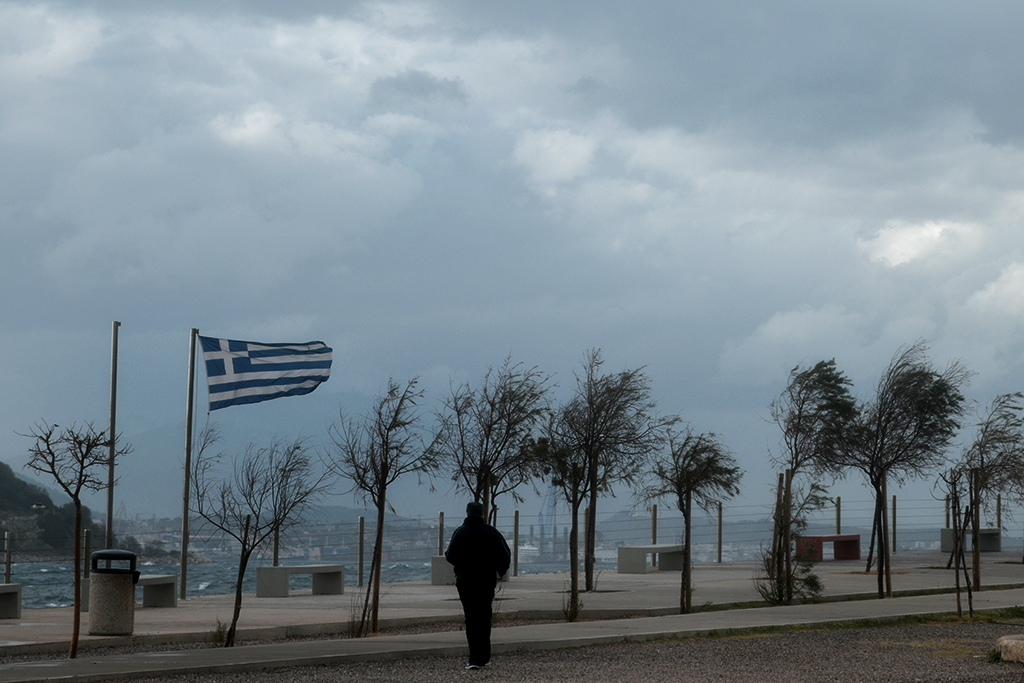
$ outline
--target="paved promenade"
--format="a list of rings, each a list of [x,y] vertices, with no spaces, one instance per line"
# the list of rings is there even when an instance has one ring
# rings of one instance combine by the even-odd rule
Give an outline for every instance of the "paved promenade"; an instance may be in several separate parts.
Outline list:
[[[863,574],[863,561],[825,561],[815,568],[826,587],[825,595],[838,601],[785,607],[758,607],[678,615],[679,571],[626,576],[608,568],[599,572],[596,592],[584,594],[581,621],[569,624],[561,620],[569,574],[520,575],[501,585],[496,610],[508,618],[559,620],[554,623],[495,628],[492,637],[494,652],[574,647],[598,643],[702,634],[752,628],[947,613],[956,611],[956,595],[946,591],[954,585],[953,571],[944,569],[946,557],[939,553],[909,553],[894,556],[893,587],[902,596],[890,600],[864,599],[876,595],[876,576]],[[83,614],[79,656],[75,661],[62,658],[0,665],[0,683],[53,680],[106,681],[150,675],[204,671],[235,671],[361,659],[381,659],[465,654],[465,635],[460,631],[421,634],[279,642],[230,648],[206,648],[175,652],[122,655],[101,654],[106,645],[209,641],[218,624],[231,621],[232,596],[207,596],[180,602],[176,608],[136,608],[134,636],[106,637],[88,635],[88,613]],[[342,596],[312,596],[307,589],[286,598],[244,598],[239,625],[239,640],[265,640],[293,636],[345,632],[359,589],[349,585]],[[453,586],[433,586],[425,581],[383,585],[381,627],[448,620],[461,622],[461,609]],[[24,610],[20,620],[0,620],[0,655],[67,652],[73,615],[70,608]],[[750,564],[695,565],[694,605],[718,606],[759,600],[752,582],[757,567]],[[1018,552],[983,554],[982,586],[993,586],[973,596],[976,611],[1024,605],[1024,567]]]

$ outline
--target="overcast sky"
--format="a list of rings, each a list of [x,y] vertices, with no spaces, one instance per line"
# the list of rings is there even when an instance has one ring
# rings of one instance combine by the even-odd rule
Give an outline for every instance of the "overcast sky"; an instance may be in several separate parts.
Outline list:
[[[332,379],[312,395],[214,413],[228,427],[256,418],[280,435],[324,439],[326,417],[397,380],[420,376],[429,401],[440,400],[452,382],[476,381],[507,356],[551,373],[564,396],[587,349],[602,348],[609,372],[646,365],[660,409],[720,434],[747,469],[746,494],[769,500],[766,452],[778,439],[764,417],[792,367],[834,357],[864,399],[899,346],[925,339],[938,366],[959,358],[976,373],[968,394],[983,405],[999,392],[1024,390],[1024,42],[1024,6],[1014,2],[705,2],[255,2],[103,0],[40,3],[0,0],[0,458],[20,469],[33,422],[108,421],[111,321],[121,320],[118,428],[129,438],[184,422],[189,328],[210,336],[273,342],[323,340],[335,349]],[[144,512],[151,495],[137,489],[125,498],[129,513]],[[148,467],[165,467],[169,481],[180,480],[180,459]],[[429,513],[407,502],[399,513]],[[137,463],[157,457],[137,448]]]

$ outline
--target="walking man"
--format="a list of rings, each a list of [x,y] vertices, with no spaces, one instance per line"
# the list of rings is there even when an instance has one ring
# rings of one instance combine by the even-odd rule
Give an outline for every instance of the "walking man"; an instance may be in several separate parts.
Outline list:
[[[507,572],[511,561],[511,555],[508,545],[500,532],[484,521],[482,503],[472,502],[467,505],[465,521],[453,534],[445,555],[448,562],[454,566],[456,585],[464,611],[466,632],[470,653],[467,669],[477,669],[489,664],[492,606],[497,580]]]

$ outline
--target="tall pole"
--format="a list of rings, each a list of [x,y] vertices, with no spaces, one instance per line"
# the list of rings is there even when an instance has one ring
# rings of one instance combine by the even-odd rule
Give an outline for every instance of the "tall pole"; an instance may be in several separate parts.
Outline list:
[[[358,538],[357,555],[358,561],[357,586],[362,587],[364,582],[364,559],[365,521],[365,516],[358,516]]]
[[[440,556],[444,555],[445,548],[444,547],[445,534],[444,527],[444,512],[439,510],[438,517],[438,550],[437,555]]]
[[[518,555],[520,542],[519,536],[520,512],[517,508],[514,512],[513,521],[513,549],[512,576],[517,577],[518,575]]]
[[[190,479],[192,446],[195,370],[195,357],[198,328],[192,328],[190,333],[188,375],[185,452],[184,461],[184,474],[182,516],[182,526],[179,585],[180,589],[180,599],[185,600],[187,596],[187,575],[189,532]]]
[[[651,541],[652,545],[657,544],[657,527],[658,523],[657,516],[657,505],[655,504],[651,506]],[[653,552],[651,555],[652,567],[657,567],[657,555]]]
[[[718,500],[717,503],[717,544],[716,563],[722,563],[723,537],[723,508],[722,501]]]
[[[897,553],[897,498],[895,494],[891,498],[892,502],[891,519],[892,517],[891,542],[891,553]]]
[[[113,320],[112,329],[111,364],[110,387],[109,438],[108,473],[106,518],[105,537],[105,548],[109,549],[113,548],[114,495],[115,476],[116,432],[116,404],[118,353],[118,331],[121,323]]]

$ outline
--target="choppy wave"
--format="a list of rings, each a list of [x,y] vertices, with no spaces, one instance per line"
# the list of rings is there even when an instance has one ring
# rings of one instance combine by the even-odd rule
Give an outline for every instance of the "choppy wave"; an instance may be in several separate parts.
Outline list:
[[[73,569],[70,563],[29,562],[13,564],[11,581],[22,585],[22,604],[25,609],[69,606],[73,604]],[[237,561],[214,560],[187,565],[188,595],[220,595],[233,593],[238,568]],[[430,580],[431,567],[429,562],[388,562],[382,566],[381,581],[387,583]],[[147,574],[180,574],[178,563],[164,564],[145,562],[136,568]],[[535,573],[565,571],[564,565],[534,564],[520,566],[520,573]],[[259,563],[253,563],[247,569],[243,582],[243,592],[254,593],[256,569]],[[294,575],[291,581],[292,589],[311,588],[311,575]],[[346,564],[346,585],[357,585],[357,567]],[[369,578],[369,565],[364,570],[364,580]]]

